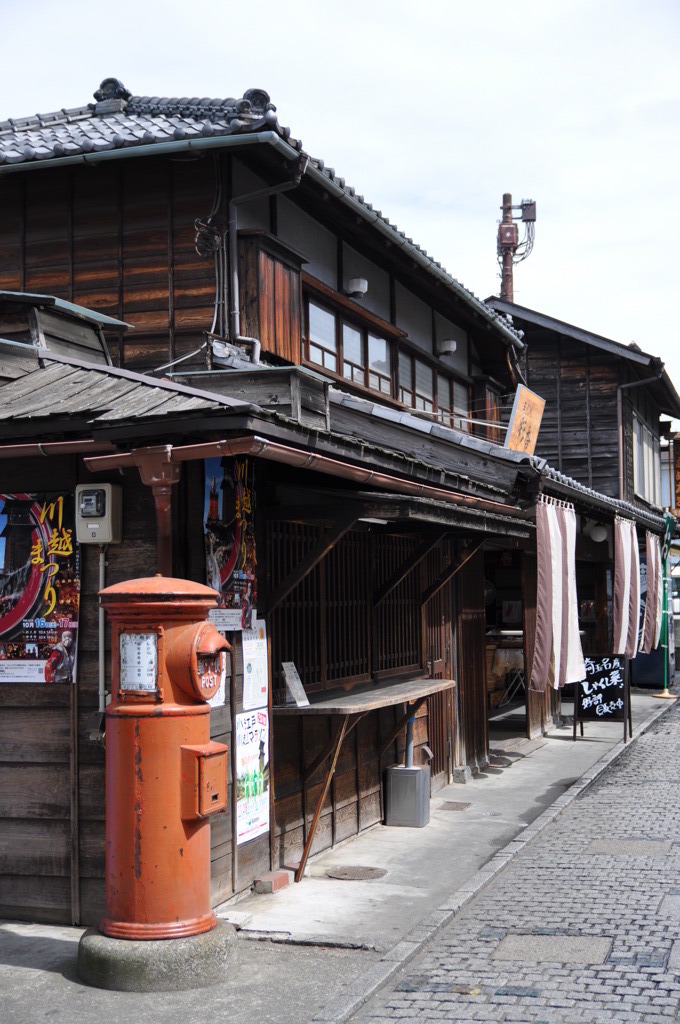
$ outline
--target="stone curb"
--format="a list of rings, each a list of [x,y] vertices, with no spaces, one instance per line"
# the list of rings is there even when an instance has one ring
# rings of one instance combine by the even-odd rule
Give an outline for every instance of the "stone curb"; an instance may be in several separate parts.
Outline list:
[[[535,838],[602,775],[623,753],[661,717],[673,707],[676,702],[662,702],[646,721],[639,726],[626,744],[621,739],[521,833],[495,854],[488,862],[457,889],[434,911],[412,929],[405,937],[366,972],[345,988],[343,993],[317,1012],[310,1024],[343,1024],[383,987],[391,981],[455,916],[467,904],[501,872],[527,844]]]

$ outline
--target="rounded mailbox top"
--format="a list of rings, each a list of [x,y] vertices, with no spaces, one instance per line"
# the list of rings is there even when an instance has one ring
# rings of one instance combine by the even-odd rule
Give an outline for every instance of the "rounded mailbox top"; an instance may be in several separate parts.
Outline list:
[[[153,616],[158,616],[163,619],[205,618],[210,610],[216,607],[219,599],[218,592],[207,586],[188,580],[158,575],[128,580],[109,586],[99,592],[101,603],[110,615],[117,617],[131,615],[135,618]]]
[[[186,579],[167,577],[158,574],[154,576],[127,580],[108,587],[100,591],[100,595],[113,598],[120,597],[135,597],[143,600],[147,598],[163,600],[169,600],[186,598],[190,599],[217,600],[219,594],[214,589]]]

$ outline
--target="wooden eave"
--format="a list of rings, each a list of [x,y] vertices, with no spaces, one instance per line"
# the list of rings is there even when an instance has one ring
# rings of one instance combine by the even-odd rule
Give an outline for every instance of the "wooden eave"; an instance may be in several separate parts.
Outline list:
[[[0,387],[0,438],[45,441],[75,437],[128,444],[166,443],[169,437],[215,437],[249,433],[276,438],[297,448],[345,460],[360,466],[375,466],[388,473],[436,487],[484,497],[503,504],[516,503],[516,489],[538,472],[518,462],[516,454],[473,438],[458,444],[451,438],[437,436],[437,428],[414,421],[411,428],[399,421],[363,415],[348,406],[328,430],[310,426],[250,402],[121,370],[50,356],[42,367]],[[257,381],[266,387],[266,370],[257,374]]]

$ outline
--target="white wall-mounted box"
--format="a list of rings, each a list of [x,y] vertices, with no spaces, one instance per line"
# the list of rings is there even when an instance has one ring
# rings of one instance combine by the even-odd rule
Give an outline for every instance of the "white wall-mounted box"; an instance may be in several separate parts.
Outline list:
[[[120,543],[122,539],[122,486],[106,483],[77,485],[75,496],[76,539],[79,543],[90,544],[99,544]]]

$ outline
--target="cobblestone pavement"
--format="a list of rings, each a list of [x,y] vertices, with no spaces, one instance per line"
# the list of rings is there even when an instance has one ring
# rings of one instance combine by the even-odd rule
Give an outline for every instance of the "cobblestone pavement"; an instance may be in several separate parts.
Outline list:
[[[680,700],[612,764],[603,775],[520,852],[392,982],[351,1018],[357,1024],[385,1024],[392,1021],[445,1022],[525,1022],[529,1024],[624,1024],[675,1024],[680,1021]]]

